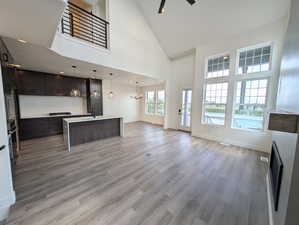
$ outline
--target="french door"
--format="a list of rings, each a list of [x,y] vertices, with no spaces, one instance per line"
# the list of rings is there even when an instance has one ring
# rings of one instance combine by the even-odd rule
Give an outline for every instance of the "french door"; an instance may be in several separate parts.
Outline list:
[[[181,96],[181,102],[179,110],[179,128],[180,130],[189,131],[191,130],[191,116],[192,98],[192,89],[186,88],[188,89],[182,89]]]

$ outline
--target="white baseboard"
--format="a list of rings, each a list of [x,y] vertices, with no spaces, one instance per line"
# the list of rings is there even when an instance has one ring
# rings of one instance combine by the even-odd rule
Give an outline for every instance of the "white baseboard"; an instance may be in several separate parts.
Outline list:
[[[11,195],[5,198],[0,199],[0,221],[1,221],[5,220],[8,216],[10,207],[14,204],[16,200],[16,196],[14,190]]]
[[[194,137],[202,138],[205,139],[213,141],[226,143],[231,144],[231,145],[240,147],[250,149],[261,152],[269,153],[269,151],[267,151],[261,146],[253,144],[241,142],[235,140],[229,139],[224,139],[219,137],[202,134],[197,134],[193,132],[190,134]]]
[[[273,210],[272,201],[271,193],[270,184],[269,175],[267,172],[266,179],[267,193],[268,207],[269,223],[269,225],[274,225],[273,221],[273,217],[272,208]]]

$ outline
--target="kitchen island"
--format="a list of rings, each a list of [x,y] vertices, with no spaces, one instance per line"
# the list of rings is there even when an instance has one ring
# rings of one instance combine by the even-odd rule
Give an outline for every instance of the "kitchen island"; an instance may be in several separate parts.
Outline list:
[[[68,151],[71,151],[71,147],[82,144],[106,138],[118,136],[124,136],[124,131],[123,118],[121,117],[112,116],[108,115],[92,117],[87,117],[67,118],[63,119],[63,125],[64,139],[65,143],[68,148]]]

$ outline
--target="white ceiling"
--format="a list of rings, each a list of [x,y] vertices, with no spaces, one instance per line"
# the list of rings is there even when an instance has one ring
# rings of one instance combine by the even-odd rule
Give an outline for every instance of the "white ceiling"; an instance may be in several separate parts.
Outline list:
[[[65,0],[2,0],[0,6],[0,35],[10,37],[17,39],[22,39],[32,43],[38,44],[42,46],[50,47],[53,39],[56,33],[57,26],[60,22],[60,19],[66,4]]]
[[[136,85],[136,81],[139,82],[138,86],[144,86],[155,85],[163,83],[163,81],[140,75],[135,74],[98,65],[88,63],[83,61],[75,60],[70,58],[64,57],[47,48],[32,44],[28,43],[24,44],[19,42],[14,39],[8,38],[4,38],[4,41],[13,57],[15,61],[14,63],[21,65],[21,69],[25,69],[30,70],[58,74],[63,71],[65,75],[87,78],[92,78],[94,77],[100,79],[112,79],[113,81],[129,85]],[[78,66],[73,70],[72,65]],[[95,73],[92,71],[94,70],[98,71]],[[113,73],[112,77],[109,73]]]
[[[164,49],[170,58],[174,58],[186,53],[197,46],[208,43],[214,40],[219,40],[219,38],[225,38],[239,34],[245,31],[248,31],[275,21],[287,15],[290,7],[290,0],[197,0],[197,3],[192,6],[189,5],[186,0],[166,0],[165,13],[161,15],[157,13],[161,0],[136,0],[147,20]]]

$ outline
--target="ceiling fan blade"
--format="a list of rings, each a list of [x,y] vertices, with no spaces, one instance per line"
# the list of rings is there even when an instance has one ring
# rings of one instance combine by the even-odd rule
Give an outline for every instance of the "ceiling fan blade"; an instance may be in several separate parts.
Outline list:
[[[162,0],[160,5],[158,13],[161,14],[162,14],[164,9],[165,3],[166,0]]]
[[[189,4],[194,5],[192,4],[196,3],[196,0],[186,0]]]

